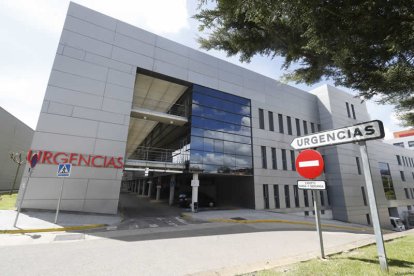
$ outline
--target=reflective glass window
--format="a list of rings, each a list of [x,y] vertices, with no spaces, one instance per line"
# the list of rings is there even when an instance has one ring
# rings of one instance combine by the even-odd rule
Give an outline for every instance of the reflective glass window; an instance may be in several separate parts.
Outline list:
[[[193,99],[191,119],[190,169],[198,169],[205,173],[245,174],[252,175],[251,123],[250,100],[221,92],[214,89],[193,85]]]

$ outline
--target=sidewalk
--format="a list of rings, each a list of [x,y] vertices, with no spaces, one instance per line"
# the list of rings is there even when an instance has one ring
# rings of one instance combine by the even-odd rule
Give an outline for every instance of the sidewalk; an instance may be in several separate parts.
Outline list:
[[[9,233],[7,234],[37,232],[48,232],[74,230],[83,230],[107,226],[120,223],[122,219],[119,215],[114,215],[86,214],[71,212],[61,212],[60,211],[56,225],[54,222],[55,218],[55,212],[51,211],[27,211],[20,213],[16,227],[13,226],[17,211],[13,210],[0,210],[0,234]]]
[[[191,219],[212,222],[237,223],[249,224],[260,223],[278,223],[302,225],[307,225],[311,226],[315,225],[315,218],[289,214],[285,214],[268,211],[247,209],[241,209],[237,210],[227,210],[205,211],[196,213],[186,212],[182,215]],[[333,220],[321,219],[322,227],[350,230],[355,230],[365,232],[372,232],[372,227],[364,225],[349,223]]]

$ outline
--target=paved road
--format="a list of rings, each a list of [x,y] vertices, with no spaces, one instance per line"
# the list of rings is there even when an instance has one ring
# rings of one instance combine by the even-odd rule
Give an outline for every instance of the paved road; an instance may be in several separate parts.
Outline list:
[[[0,275],[181,275],[194,274],[211,275],[217,272],[223,275],[233,275],[314,257],[319,254],[319,245],[314,227],[307,225],[280,223],[269,223],[247,224],[214,222],[204,223],[184,220],[177,215],[183,210],[158,203],[152,203],[145,199],[136,201],[135,196],[123,195],[123,204],[126,221],[111,231],[74,233],[47,233],[19,235],[0,235],[0,257],[2,261]],[[324,234],[326,252],[336,252],[340,249],[364,241],[374,241],[372,234],[365,232],[345,232],[339,229],[325,229]]]
[[[181,275],[198,273],[208,271],[219,271],[225,268],[239,267],[237,271],[249,271],[253,267],[263,268],[267,261],[269,264],[306,254],[316,256],[318,252],[318,242],[314,231],[293,230],[285,231],[271,231],[264,229],[258,232],[252,232],[252,226],[248,225],[219,224],[212,223],[178,226],[180,227],[106,232],[101,235],[67,234],[61,234],[46,243],[34,245],[0,246],[0,256],[2,260],[1,275]],[[368,238],[373,239],[371,234],[358,234],[339,232],[324,232],[326,250],[351,242]],[[65,235],[76,235],[73,239],[61,237]],[[230,270],[232,274],[237,270]]]
[[[156,202],[145,197],[137,197],[137,195],[129,193],[121,193],[120,198],[120,211],[124,218],[125,219],[115,228],[119,230],[155,228],[164,227],[173,227],[191,224],[197,224],[202,222],[198,220],[187,220],[181,217],[182,212],[187,210],[176,206],[170,206],[165,202]],[[115,229],[114,227],[109,229]]]

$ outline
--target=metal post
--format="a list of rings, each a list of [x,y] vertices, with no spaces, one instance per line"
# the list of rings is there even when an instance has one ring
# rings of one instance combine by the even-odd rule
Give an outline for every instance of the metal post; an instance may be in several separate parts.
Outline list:
[[[375,191],[373,187],[372,179],[369,162],[366,144],[365,141],[359,143],[360,145],[360,150],[363,169],[366,183],[368,199],[369,203],[372,220],[375,236],[377,246],[378,256],[380,264],[381,270],[388,271],[387,258],[380,224],[378,211],[376,202]]]
[[[29,174],[26,182],[24,187],[22,197],[19,203],[17,212],[13,226],[16,227],[17,222],[19,215],[21,211],[21,207],[24,199],[27,188],[33,169],[29,168]]]
[[[10,192],[10,195],[12,195],[16,182],[18,175],[21,164],[19,163],[17,163],[18,165],[16,173],[14,179]]]
[[[56,224],[57,222],[58,216],[60,209],[61,201],[63,193],[64,185],[64,179],[61,186],[60,195],[58,199],[58,202],[56,212],[54,223]]]
[[[313,196],[313,202],[315,213],[315,218],[316,226],[318,234],[320,246],[321,254],[321,258],[324,259],[325,259],[324,249],[322,233],[321,225],[320,220],[320,210],[319,205],[320,207],[319,199],[319,195],[317,190],[312,190]]]
[[[173,205],[174,199],[175,183],[175,175],[172,175],[170,181],[170,189],[169,200],[169,204],[170,206]]]
[[[191,209],[193,213],[196,212],[198,212],[198,190],[199,184],[198,175],[199,174],[195,173],[193,175],[193,180],[191,181],[192,191],[192,198]]]

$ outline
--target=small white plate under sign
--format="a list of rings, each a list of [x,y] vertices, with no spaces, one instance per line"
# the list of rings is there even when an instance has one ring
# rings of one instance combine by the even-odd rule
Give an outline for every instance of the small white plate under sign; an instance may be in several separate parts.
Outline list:
[[[299,189],[316,190],[325,190],[326,188],[325,181],[321,181],[317,180],[315,181],[311,180],[308,180],[304,181],[298,181],[298,187]]]

